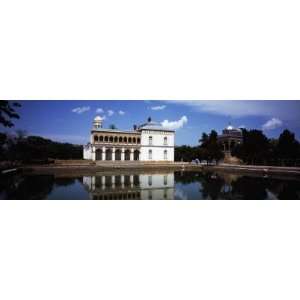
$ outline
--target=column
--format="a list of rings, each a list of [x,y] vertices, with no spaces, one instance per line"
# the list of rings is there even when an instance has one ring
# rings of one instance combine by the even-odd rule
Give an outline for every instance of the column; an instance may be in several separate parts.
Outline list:
[[[133,175],[130,175],[130,185],[132,189],[133,187]]]
[[[123,147],[121,150],[121,161],[124,161],[125,159],[125,150]]]
[[[116,188],[115,187],[115,177],[116,176],[112,175],[112,189]]]
[[[94,162],[96,159],[96,151],[95,153],[96,149],[94,145],[91,150],[91,156],[92,156],[91,158]]]
[[[124,175],[121,175],[121,186],[123,190],[124,188]]]
[[[115,147],[113,147],[112,150],[112,161],[115,161]]]
[[[95,189],[95,176],[92,176],[92,178],[91,182],[92,182],[91,186],[91,190],[94,191]]]
[[[131,149],[130,152],[130,160],[133,161],[134,159],[134,149]]]
[[[102,147],[102,160],[105,161],[106,159],[106,152],[105,154],[106,148],[104,147]]]
[[[226,151],[226,144],[227,143],[223,142],[224,150],[225,153]]]
[[[102,189],[103,190],[105,190],[105,176],[102,175],[101,179]]]

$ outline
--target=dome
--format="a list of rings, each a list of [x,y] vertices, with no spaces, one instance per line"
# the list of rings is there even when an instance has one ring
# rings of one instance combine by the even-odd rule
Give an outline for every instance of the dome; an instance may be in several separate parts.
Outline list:
[[[96,116],[94,119],[94,121],[99,121],[97,122],[102,121],[104,120],[100,117],[100,116]]]
[[[228,125],[226,129],[229,130],[233,130],[234,129],[233,126],[229,125],[229,127]]]

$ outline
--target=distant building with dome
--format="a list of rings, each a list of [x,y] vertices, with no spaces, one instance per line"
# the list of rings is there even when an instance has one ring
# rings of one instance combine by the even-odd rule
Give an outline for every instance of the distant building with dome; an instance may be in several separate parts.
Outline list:
[[[93,120],[93,124],[90,135],[90,142],[84,146],[83,153],[83,158],[95,161],[165,161],[174,162],[174,154],[175,132],[174,130],[164,128],[159,123],[153,122],[149,117],[147,122],[139,126],[134,125],[133,130],[126,131],[122,130],[105,128],[103,126],[103,120],[99,115]]]
[[[230,123],[224,130],[223,128],[222,134],[218,136],[218,140],[223,146],[225,155],[231,155],[231,151],[234,147],[235,145],[240,144],[243,142],[243,134],[241,129],[239,128],[234,128]]]

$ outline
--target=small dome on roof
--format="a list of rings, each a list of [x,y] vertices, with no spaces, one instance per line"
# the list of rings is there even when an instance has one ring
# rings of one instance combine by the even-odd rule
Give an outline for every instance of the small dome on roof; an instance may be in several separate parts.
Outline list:
[[[229,130],[233,130],[234,129],[233,126],[229,125],[229,127],[228,125],[226,129]]]
[[[94,119],[94,121],[103,121],[103,120],[100,116],[96,116]]]

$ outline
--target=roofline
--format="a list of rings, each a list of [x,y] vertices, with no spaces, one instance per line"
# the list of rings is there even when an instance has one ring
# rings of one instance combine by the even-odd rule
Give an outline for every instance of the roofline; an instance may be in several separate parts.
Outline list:
[[[139,136],[140,132],[136,131],[124,131],[120,130],[106,129],[102,129],[103,128],[96,130],[97,129],[92,129],[91,132],[99,132],[97,133],[101,132],[114,133],[121,133],[134,134],[138,134]]]

